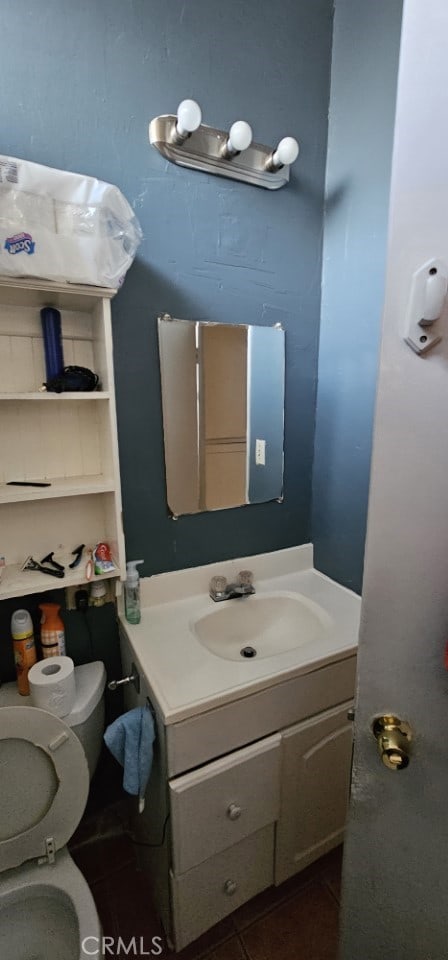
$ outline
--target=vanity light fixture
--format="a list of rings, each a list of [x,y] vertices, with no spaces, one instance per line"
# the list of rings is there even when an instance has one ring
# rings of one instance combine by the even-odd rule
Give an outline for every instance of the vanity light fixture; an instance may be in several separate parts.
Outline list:
[[[246,121],[239,120],[232,124],[229,133],[203,124],[200,106],[194,100],[186,99],[181,102],[175,115],[165,115],[154,118],[149,125],[149,142],[170,162],[207,173],[226,177],[270,189],[279,189],[289,181],[291,164],[296,160],[300,149],[297,141],[290,136],[282,139],[275,150],[264,145],[252,142],[252,129]]]

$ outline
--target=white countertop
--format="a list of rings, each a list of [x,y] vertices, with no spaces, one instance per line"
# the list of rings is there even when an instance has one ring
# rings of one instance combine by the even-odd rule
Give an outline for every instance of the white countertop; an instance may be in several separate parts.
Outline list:
[[[144,603],[140,625],[130,625],[122,615],[121,622],[150,688],[162,711],[165,723],[174,723],[296,676],[314,671],[328,664],[355,655],[357,646],[360,612],[360,597],[311,568],[283,572],[293,565],[294,556],[301,558],[296,567],[302,566],[310,557],[302,551],[310,548],[294,548],[271,556],[287,555],[288,563],[277,564],[276,576],[259,579],[254,568],[257,596],[282,591],[301,594],[322,607],[329,616],[329,627],[312,646],[312,657],[308,648],[299,647],[274,656],[236,660],[223,659],[205,648],[195,636],[192,625],[195,620],[222,606],[213,602],[205,591],[175,599],[185,590],[170,591],[169,586],[180,586],[181,572],[151,578],[147,582],[159,580],[159,584],[142,590]],[[218,571],[227,576],[229,562],[198,569],[202,576],[201,584],[211,576]],[[193,571],[185,571],[185,579],[190,589],[196,589],[198,580]],[[242,564],[265,570],[253,558]],[[236,600],[224,603],[250,603],[250,599],[242,601]]]

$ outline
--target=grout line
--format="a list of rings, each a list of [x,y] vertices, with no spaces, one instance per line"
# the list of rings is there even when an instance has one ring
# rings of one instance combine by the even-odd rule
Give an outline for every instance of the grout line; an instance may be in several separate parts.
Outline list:
[[[96,844],[100,842],[118,838],[122,836],[127,836],[121,828],[110,827],[106,832],[100,833],[83,838],[74,842],[69,844],[69,849],[73,851],[77,851],[86,847]]]
[[[329,893],[334,900],[340,909],[340,899],[336,893],[333,889],[331,884],[326,880],[325,876],[322,876],[321,881],[322,884]]]
[[[241,936],[237,934],[238,941],[245,960],[251,960],[251,958],[247,950],[243,940]]]
[[[214,951],[230,941],[233,937],[238,936],[238,931],[234,927],[232,913],[218,923],[226,922],[226,921],[231,920],[233,929],[227,934],[225,934],[214,943],[213,946],[208,945],[197,953],[192,954],[191,960],[206,960],[213,955]],[[188,951],[194,946],[195,940],[193,942],[187,945],[184,949]],[[208,935],[213,928],[212,927],[197,938],[198,940],[202,936]],[[182,957],[182,950],[180,955],[172,953],[173,960],[178,956]]]
[[[237,935],[235,931],[230,934],[222,939],[220,939],[215,943],[213,947],[207,947],[203,950],[193,956],[191,960],[206,960],[211,957],[215,951],[227,943]],[[185,949],[188,950],[193,944],[189,944]],[[178,955],[173,955],[173,957]]]
[[[308,888],[320,880],[318,876],[316,877],[310,877],[309,880],[305,881],[294,890],[277,901],[263,909],[261,911],[258,915],[239,928],[236,928],[236,932],[239,934],[244,932],[258,922],[263,919],[271,913],[275,912],[279,908],[289,903],[297,896],[308,889]]]
[[[107,872],[97,877],[93,880],[90,880],[82,870],[82,868],[79,868],[85,879],[88,885],[91,889],[99,883],[103,882],[108,879],[115,876],[122,871],[135,863],[131,858],[129,861],[122,862],[118,865]]]

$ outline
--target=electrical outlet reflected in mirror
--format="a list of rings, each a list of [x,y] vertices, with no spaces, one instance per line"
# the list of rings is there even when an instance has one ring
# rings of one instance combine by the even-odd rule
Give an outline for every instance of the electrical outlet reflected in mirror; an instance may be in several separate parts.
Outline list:
[[[173,319],[165,315],[158,320],[167,497],[168,505],[173,515],[189,514],[281,499],[283,490],[283,470],[285,335],[282,328]]]

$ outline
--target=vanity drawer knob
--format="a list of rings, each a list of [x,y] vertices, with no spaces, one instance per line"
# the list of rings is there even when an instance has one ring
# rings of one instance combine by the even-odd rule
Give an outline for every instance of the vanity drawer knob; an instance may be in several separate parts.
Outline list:
[[[233,821],[238,819],[241,815],[242,811],[240,806],[232,802],[227,809],[227,817]]]
[[[237,883],[234,881],[229,879],[225,882],[224,887],[224,891],[226,895],[230,896],[234,895],[237,889]]]

